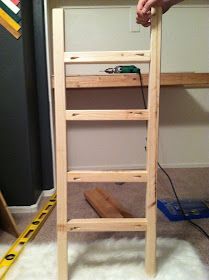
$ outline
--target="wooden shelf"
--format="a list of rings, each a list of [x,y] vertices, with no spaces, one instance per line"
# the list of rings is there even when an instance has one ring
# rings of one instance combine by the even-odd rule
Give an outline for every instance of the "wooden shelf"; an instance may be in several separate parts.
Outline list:
[[[70,89],[77,88],[109,88],[132,87],[139,87],[140,83],[139,76],[136,74],[110,74],[108,75],[92,75],[70,76],[66,76],[66,88]],[[161,86],[181,86],[197,88],[205,88],[209,87],[209,73],[161,73]],[[146,86],[148,85],[148,74],[143,74],[143,85]],[[52,86],[54,89],[54,79],[52,76]]]

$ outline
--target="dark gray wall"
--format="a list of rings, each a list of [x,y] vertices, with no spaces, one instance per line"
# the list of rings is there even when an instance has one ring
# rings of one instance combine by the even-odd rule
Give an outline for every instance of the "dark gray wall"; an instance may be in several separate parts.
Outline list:
[[[53,187],[53,174],[52,153],[50,123],[50,114],[48,92],[47,69],[46,57],[45,40],[44,15],[44,0],[37,0],[33,2],[33,11],[34,33],[35,55],[35,61],[37,81],[38,104],[39,112],[39,126],[40,130],[41,150],[42,177],[42,185],[43,189],[47,190]]]
[[[36,74],[40,65],[36,66],[36,61],[38,61],[38,54],[35,54],[34,45],[33,6],[33,1],[21,0],[22,22],[22,31],[23,35],[18,41],[0,26],[0,36],[1,40],[0,49],[0,63],[1,67],[0,76],[0,127],[1,131],[0,144],[0,187],[9,205],[30,205],[35,203],[44,185],[48,189],[53,187],[52,168],[47,172],[43,167],[43,157],[46,162],[47,160],[46,156],[41,154],[44,150],[41,141],[43,138],[43,128],[40,129],[40,123],[45,117],[41,115],[45,108],[39,108],[41,101],[38,97],[44,92],[47,97],[47,88],[37,84],[37,79]],[[50,147],[50,139],[49,128],[44,131]],[[46,74],[42,76],[42,80],[46,78]],[[51,162],[51,156],[47,158]],[[48,176],[47,180],[43,179]]]

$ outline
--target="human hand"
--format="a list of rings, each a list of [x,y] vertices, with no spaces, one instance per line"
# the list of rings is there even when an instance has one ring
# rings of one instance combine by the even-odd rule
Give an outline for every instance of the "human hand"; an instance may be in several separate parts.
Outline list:
[[[170,5],[169,6],[170,2],[169,0],[139,0],[137,7],[137,14],[136,21],[137,23],[142,25],[145,27],[147,27],[151,25],[151,8],[154,7],[158,6],[162,7],[163,11],[164,12],[165,12],[169,9]]]

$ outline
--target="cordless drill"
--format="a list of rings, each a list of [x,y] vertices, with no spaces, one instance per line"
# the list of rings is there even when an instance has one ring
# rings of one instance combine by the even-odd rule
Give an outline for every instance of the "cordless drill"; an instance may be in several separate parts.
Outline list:
[[[128,65],[126,66],[117,66],[114,68],[109,68],[105,70],[106,73],[111,74],[120,74],[135,73],[140,73],[140,69],[138,68],[134,65]]]

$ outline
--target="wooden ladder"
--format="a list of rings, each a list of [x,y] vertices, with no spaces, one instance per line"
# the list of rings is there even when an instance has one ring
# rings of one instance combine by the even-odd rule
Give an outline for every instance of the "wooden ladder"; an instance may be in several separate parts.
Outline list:
[[[135,231],[146,231],[145,266],[146,272],[150,275],[154,275],[156,271],[156,193],[157,171],[158,145],[159,102],[160,84],[161,44],[161,19],[162,15],[161,8],[153,8],[152,10],[150,50],[142,51],[117,51],[95,52],[65,52],[64,43],[64,10],[60,8],[53,10],[53,35],[54,69],[55,107],[56,147],[57,209],[57,234],[58,256],[58,280],[68,280],[68,261],[67,252],[68,248],[67,235],[68,232],[94,232]],[[147,141],[147,166],[146,170],[109,171],[67,171],[67,144],[66,125],[68,121],[122,121],[133,121],[140,120],[148,122]],[[128,63],[150,63],[148,98],[148,109],[139,110],[66,110],[66,91],[65,68],[66,64],[91,64]],[[67,184],[73,182],[147,182],[146,195],[146,218],[109,218],[87,219],[73,219],[68,221],[67,216]]]

